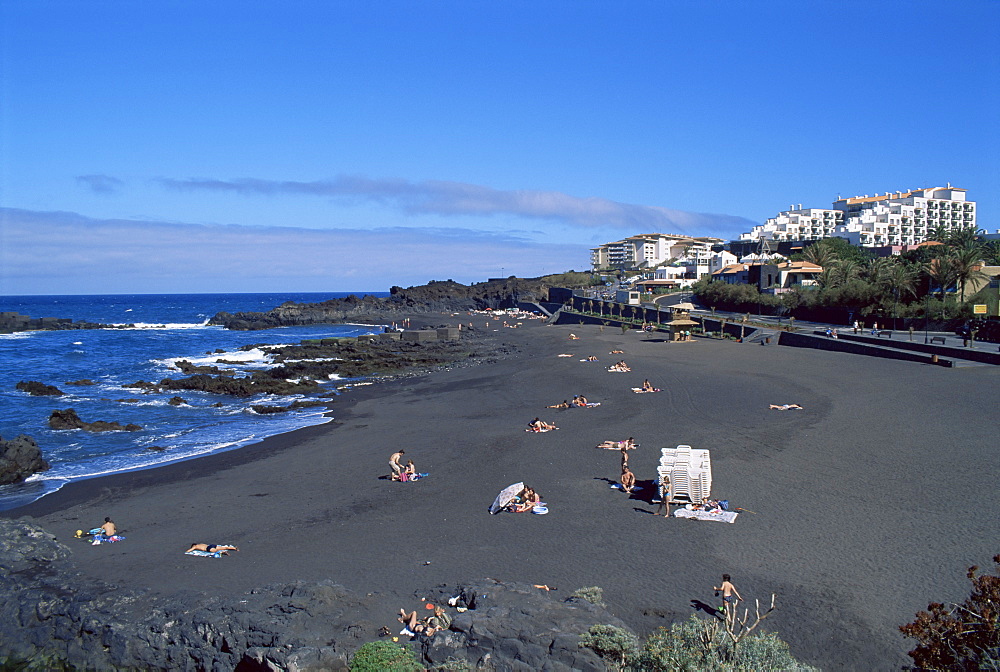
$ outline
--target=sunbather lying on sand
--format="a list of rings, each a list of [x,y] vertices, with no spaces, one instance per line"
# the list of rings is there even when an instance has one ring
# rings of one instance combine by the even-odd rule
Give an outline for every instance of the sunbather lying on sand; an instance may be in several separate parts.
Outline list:
[[[577,340],[580,338],[576,335],[571,333],[570,335],[569,333],[569,339],[573,340]]]
[[[528,423],[529,426],[527,431],[541,432],[558,429],[556,425],[542,421],[537,417]]]
[[[553,405],[549,405],[545,408],[552,408],[565,409],[570,408],[570,403],[565,400],[559,404]]]
[[[623,350],[617,349],[616,350],[612,350],[609,354],[623,354],[624,352]]]
[[[786,404],[780,405],[770,404],[768,408],[775,410],[801,410],[803,407],[797,404]]]
[[[587,357],[580,361],[584,361],[591,362],[598,361],[598,357],[592,355]]]
[[[184,552],[187,553],[193,551],[201,551],[209,553],[218,553],[222,555],[228,555],[228,551],[236,551],[240,550],[236,546],[228,545],[222,545],[199,543],[194,543]]]
[[[607,368],[609,372],[626,372],[631,371],[630,367],[623,360],[619,362]]]
[[[631,450],[637,448],[638,446],[634,441],[633,437],[629,437],[628,439],[619,441],[607,440],[598,445],[597,448],[612,450]]]
[[[556,356],[561,357],[572,357],[575,355],[571,354],[563,353]]]
[[[419,619],[415,610],[411,612],[406,612],[401,607],[400,616],[396,619],[405,625],[405,629],[399,634],[414,636],[420,634],[430,637],[438,631],[447,629],[451,623],[451,617],[446,614],[441,606],[434,605],[433,611],[433,615],[424,620]]]
[[[645,392],[651,392],[655,389],[648,379],[645,379],[642,385],[642,390]]]

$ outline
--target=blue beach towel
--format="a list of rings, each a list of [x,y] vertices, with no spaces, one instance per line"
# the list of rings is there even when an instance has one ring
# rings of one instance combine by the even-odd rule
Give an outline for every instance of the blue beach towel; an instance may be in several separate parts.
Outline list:
[[[223,553],[219,552],[210,552],[198,550],[191,550],[184,553],[190,555],[204,557],[221,558]]]

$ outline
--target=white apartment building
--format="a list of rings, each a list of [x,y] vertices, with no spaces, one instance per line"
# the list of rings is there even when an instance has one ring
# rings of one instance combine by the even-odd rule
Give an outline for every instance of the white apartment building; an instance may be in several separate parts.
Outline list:
[[[925,241],[930,233],[939,225],[949,230],[967,227],[976,227],[976,203],[966,199],[966,190],[952,187],[949,183],[946,187],[930,188],[845,198],[834,201],[832,209],[792,207],[740,236],[740,241],[799,241],[816,240],[833,236],[847,239],[853,245],[871,247],[915,245]]]
[[[754,227],[751,231],[740,235],[740,241],[759,241],[763,239],[774,241],[798,241],[815,240],[833,235],[837,226],[843,223],[844,211],[832,209],[803,208],[800,203],[798,207],[790,206],[789,210],[781,212],[775,217],[768,219],[765,224]]]
[[[666,262],[689,257],[706,260],[710,258],[712,245],[723,243],[722,239],[705,237],[695,238],[680,235],[655,233],[632,236],[619,241],[611,242],[591,249],[591,264],[594,271],[609,269],[651,269]]]
[[[869,247],[915,245],[925,241],[935,229],[940,227],[949,230],[977,227],[975,202],[966,200],[966,190],[952,187],[949,183],[946,187],[879,194],[842,199],[834,202],[834,208],[844,212],[844,223],[832,234],[846,239],[854,245]]]

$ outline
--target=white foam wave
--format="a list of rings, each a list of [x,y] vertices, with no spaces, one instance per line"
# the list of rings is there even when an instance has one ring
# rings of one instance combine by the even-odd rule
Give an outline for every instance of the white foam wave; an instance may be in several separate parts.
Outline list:
[[[203,323],[130,323],[114,324],[110,325],[113,329],[136,330],[172,330],[195,329],[202,329],[206,328],[222,330],[222,326],[209,325],[206,319]]]

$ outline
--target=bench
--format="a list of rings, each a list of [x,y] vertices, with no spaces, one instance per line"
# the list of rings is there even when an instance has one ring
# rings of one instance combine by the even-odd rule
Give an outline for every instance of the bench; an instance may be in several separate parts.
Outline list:
[[[888,330],[881,330],[877,332],[876,336],[878,337],[885,336],[891,339],[892,333],[892,331]]]
[[[943,337],[931,337],[930,342],[931,344],[938,343],[943,345],[946,343],[946,339]]]

